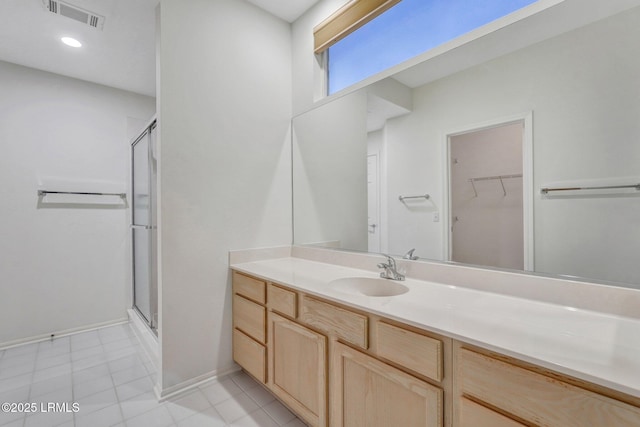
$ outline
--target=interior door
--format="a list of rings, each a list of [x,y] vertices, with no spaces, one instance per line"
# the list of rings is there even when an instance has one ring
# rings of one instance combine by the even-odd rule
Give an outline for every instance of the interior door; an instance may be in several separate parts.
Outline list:
[[[378,154],[371,154],[367,156],[367,183],[368,219],[368,252],[381,252],[380,246],[381,236],[380,230],[379,199],[380,194],[379,187],[379,181],[378,158]]]

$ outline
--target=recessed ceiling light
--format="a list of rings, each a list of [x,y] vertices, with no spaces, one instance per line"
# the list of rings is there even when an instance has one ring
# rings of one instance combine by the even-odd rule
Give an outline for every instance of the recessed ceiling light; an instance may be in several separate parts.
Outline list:
[[[69,37],[62,37],[61,40],[64,43],[69,46],[77,48],[81,47],[82,45],[79,41],[73,38]]]

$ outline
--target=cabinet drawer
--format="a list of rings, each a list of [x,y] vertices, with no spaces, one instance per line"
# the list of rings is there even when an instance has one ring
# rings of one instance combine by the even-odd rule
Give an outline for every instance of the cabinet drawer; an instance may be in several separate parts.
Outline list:
[[[437,381],[442,381],[443,373],[443,345],[441,341],[398,327],[378,321],[376,330],[377,334],[377,354],[381,357],[401,365],[420,374]]]
[[[300,320],[305,323],[330,335],[334,335],[341,339],[358,346],[364,349],[368,349],[368,320],[366,316],[352,312],[312,298],[304,297],[301,304],[300,311]]]
[[[267,290],[267,299],[269,307],[275,311],[287,316],[294,318],[296,317],[296,293],[292,291],[281,288],[272,284],[269,284]]]
[[[262,304],[266,303],[266,282],[253,278],[234,271],[233,274],[233,287],[234,293],[238,294]]]
[[[616,400],[510,364],[466,349],[461,349],[459,356],[459,384],[463,394],[502,410],[532,424],[556,427],[613,426],[620,427],[640,427],[640,409]]]
[[[238,329],[260,342],[265,344],[266,332],[266,311],[265,307],[261,306],[238,295],[233,295],[233,313],[234,327]]]
[[[233,330],[233,359],[249,373],[262,383],[266,383],[266,348],[237,329]]]
[[[474,402],[464,398],[461,398],[460,407],[460,427],[526,427],[526,426],[487,408]]]

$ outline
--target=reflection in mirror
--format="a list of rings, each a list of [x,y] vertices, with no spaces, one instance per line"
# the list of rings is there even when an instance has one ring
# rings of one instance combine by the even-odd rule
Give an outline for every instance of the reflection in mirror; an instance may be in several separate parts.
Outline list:
[[[482,243],[475,251],[494,252],[505,236],[515,232],[500,226],[517,220],[504,221],[496,209],[508,209],[518,196],[524,201],[519,251],[525,254],[522,267],[538,272],[582,277],[640,287],[640,267],[636,256],[640,251],[640,192],[636,187],[622,188],[541,192],[544,188],[612,187],[640,184],[640,7],[621,13],[429,83],[415,84],[415,72],[409,80],[402,72],[294,117],[294,244],[318,243],[351,250],[404,254],[413,247],[420,258],[450,261],[457,241],[455,219],[464,219],[449,206],[454,198],[467,206],[475,204],[476,211],[463,214],[467,224],[479,223],[473,238]],[[472,160],[480,169],[458,178],[466,187],[461,195],[454,194],[457,184],[449,182],[452,176],[451,136],[463,130],[479,129],[531,115],[532,151],[522,150],[522,170],[504,168],[494,172],[482,168],[487,165],[476,145]],[[514,267],[467,254],[461,261],[504,267]],[[490,181],[469,182],[470,178],[520,174],[524,176]],[[500,150],[492,154],[490,161],[500,163],[514,156]],[[494,190],[492,203],[478,200],[490,187]],[[430,196],[400,201],[399,196]],[[491,227],[492,238],[482,235]]]

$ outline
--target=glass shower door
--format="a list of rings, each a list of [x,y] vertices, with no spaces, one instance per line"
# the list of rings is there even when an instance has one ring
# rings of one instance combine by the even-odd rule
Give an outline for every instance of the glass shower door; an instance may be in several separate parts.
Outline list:
[[[132,144],[132,221],[133,257],[133,305],[155,333],[157,325],[157,285],[155,255],[156,251],[155,201],[155,162],[152,149],[155,142],[155,125],[151,126]]]

